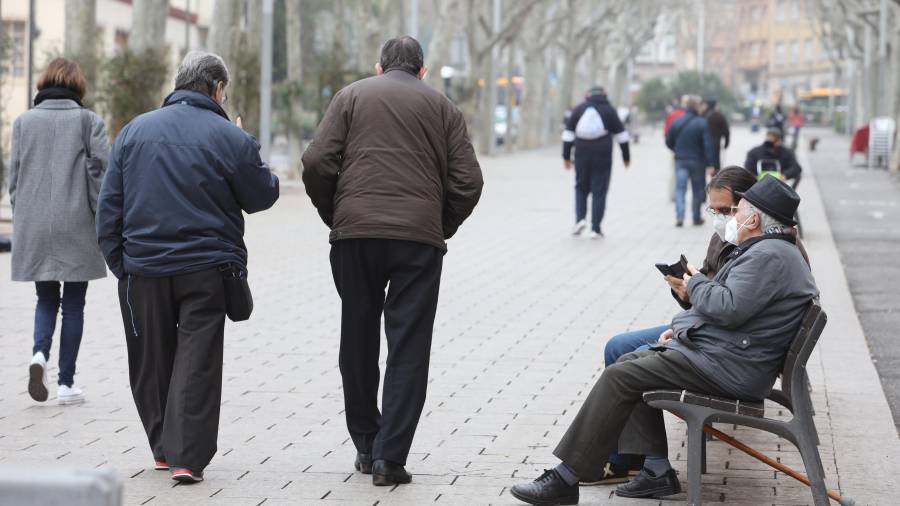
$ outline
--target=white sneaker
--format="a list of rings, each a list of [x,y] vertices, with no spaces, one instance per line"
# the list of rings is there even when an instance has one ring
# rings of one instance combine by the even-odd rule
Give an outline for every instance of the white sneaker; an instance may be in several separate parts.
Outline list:
[[[85,401],[85,397],[82,391],[76,386],[69,387],[65,385],[59,385],[57,399],[59,405],[67,405],[81,403]]]
[[[572,235],[574,236],[578,236],[582,234],[583,232],[587,227],[587,223],[585,219],[582,219],[576,223],[572,231]]]
[[[48,397],[48,381],[46,360],[42,352],[37,352],[32,359],[29,368],[29,376],[28,391],[30,395],[35,401],[42,402],[46,401]]]
[[[589,234],[589,238],[593,240],[597,240],[603,237],[603,236],[602,232],[600,232],[592,230]]]

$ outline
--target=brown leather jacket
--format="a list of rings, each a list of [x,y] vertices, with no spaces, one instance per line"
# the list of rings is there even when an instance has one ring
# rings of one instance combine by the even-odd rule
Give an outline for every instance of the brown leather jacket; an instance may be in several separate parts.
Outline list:
[[[446,97],[404,70],[391,70],[382,75],[361,80],[346,87],[335,95],[310,145],[302,157],[303,166],[302,177],[308,194],[323,220],[331,228],[330,241],[355,238],[398,239],[424,243],[446,250],[445,240],[451,237],[470,214],[480,198],[483,182],[481,170],[468,136],[463,115]]]

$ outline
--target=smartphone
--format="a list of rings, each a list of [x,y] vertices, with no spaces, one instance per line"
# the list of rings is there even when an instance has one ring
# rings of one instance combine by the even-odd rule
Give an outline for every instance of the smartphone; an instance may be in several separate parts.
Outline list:
[[[671,276],[679,278],[683,277],[688,271],[687,266],[688,262],[683,253],[680,257],[679,261],[673,264],[658,263],[654,266],[665,276]]]

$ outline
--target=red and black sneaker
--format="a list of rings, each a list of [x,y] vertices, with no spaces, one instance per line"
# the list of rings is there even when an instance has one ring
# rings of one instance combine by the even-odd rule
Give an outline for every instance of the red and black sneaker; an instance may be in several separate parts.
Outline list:
[[[181,483],[195,483],[203,481],[203,472],[194,472],[186,468],[171,468],[171,475],[172,479]]]
[[[154,470],[167,471],[171,468],[170,467],[168,463],[163,459],[155,459],[155,461]]]

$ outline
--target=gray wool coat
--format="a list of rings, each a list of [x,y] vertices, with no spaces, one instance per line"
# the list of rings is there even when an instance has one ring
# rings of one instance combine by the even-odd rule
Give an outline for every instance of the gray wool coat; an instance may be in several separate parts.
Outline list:
[[[48,99],[16,118],[12,129],[9,191],[13,209],[13,227],[11,272],[13,281],[87,281],[106,277],[106,268],[96,237],[94,216],[89,205],[89,199],[96,205],[96,194],[90,196],[82,137],[81,107],[70,99]],[[90,111],[92,156],[101,159],[103,170],[95,178],[99,185],[107,166],[109,147],[105,126],[101,118]]]
[[[819,293],[809,267],[795,244],[781,239],[756,237],[741,243],[735,251],[736,258],[731,260],[711,279],[699,273],[691,276],[688,286],[689,299],[693,305],[691,309],[677,314],[672,321],[674,337],[666,346],[682,353],[700,373],[736,398],[744,400],[762,400],[768,395],[781,369],[787,352],[808,305]]]

